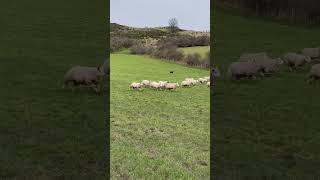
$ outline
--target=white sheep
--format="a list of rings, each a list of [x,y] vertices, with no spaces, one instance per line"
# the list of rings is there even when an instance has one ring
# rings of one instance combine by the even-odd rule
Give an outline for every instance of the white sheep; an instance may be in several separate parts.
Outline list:
[[[210,87],[210,82],[207,82],[206,86],[207,84],[207,87]]]
[[[200,78],[198,79],[199,83],[206,83],[207,81],[208,80],[204,78]]]
[[[81,85],[82,86],[93,87],[93,88],[97,93],[100,92],[100,82],[105,74],[104,70],[103,65],[99,65],[101,66],[95,67],[79,66],[75,66],[68,70],[65,75],[64,78],[64,85],[63,87],[67,86],[71,83],[75,86]]]
[[[135,82],[131,83],[129,87],[133,89],[139,89],[143,86],[142,85],[141,83],[140,83]]]
[[[154,81],[150,82],[150,85],[148,85],[152,88],[159,89],[160,87],[160,83],[158,83]]]
[[[168,82],[166,81],[159,81],[159,85],[161,86],[158,86],[162,89],[164,89],[166,85]]]
[[[301,55],[296,53],[288,52],[290,53],[286,53],[283,58],[285,63],[289,66],[289,70],[292,71],[292,69],[297,69],[297,68],[302,66],[306,63],[307,63],[311,62],[311,58],[309,56]]]
[[[169,90],[173,90],[177,88],[179,85],[178,83],[167,83],[165,86],[165,88]]]
[[[144,80],[141,82],[142,86],[148,87],[150,85],[150,81],[148,80]]]
[[[251,77],[255,79],[258,73],[260,73],[260,68],[256,65],[254,63],[255,61],[253,60],[251,60],[247,62],[234,62],[229,66],[228,73],[233,79],[238,79],[242,77]]]
[[[199,83],[199,80],[195,80],[194,78],[187,78],[184,80],[190,82],[191,85],[195,85]]]
[[[311,58],[320,58],[320,48],[305,48],[302,50],[302,54]]]
[[[182,87],[188,87],[192,86],[192,82],[190,81],[184,80],[186,81],[182,81],[181,84]]]
[[[280,58],[275,59],[269,58],[264,59],[256,60],[255,64],[259,67],[260,71],[261,69],[263,73],[260,74],[267,73],[272,73],[276,72],[280,69],[280,65],[281,65],[285,62]]]
[[[280,65],[282,65],[284,61],[279,58],[275,59],[270,58],[265,52],[260,52],[262,53],[256,53],[242,54],[240,57],[239,62],[246,62],[251,61],[253,60],[255,65],[259,68],[259,71],[261,71],[260,75],[264,76],[263,72],[266,73],[273,73],[279,70]]]
[[[320,64],[316,64],[312,66],[308,75],[307,76],[308,80],[306,81],[309,83],[311,83],[313,80],[318,79],[320,78]]]

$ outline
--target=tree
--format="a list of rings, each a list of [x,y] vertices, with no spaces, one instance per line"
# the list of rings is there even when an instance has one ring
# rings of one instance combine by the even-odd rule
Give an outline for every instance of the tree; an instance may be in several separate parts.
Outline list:
[[[173,18],[169,19],[169,29],[171,33],[176,33],[178,30],[179,29],[178,24],[178,20],[176,18]]]

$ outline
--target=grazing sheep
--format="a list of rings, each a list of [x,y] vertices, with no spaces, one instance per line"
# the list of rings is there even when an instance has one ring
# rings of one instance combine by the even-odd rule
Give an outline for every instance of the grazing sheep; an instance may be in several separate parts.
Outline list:
[[[192,82],[190,81],[185,81],[187,80],[181,82],[181,84],[182,87],[188,87],[192,86]]]
[[[199,83],[201,81],[197,80],[196,80],[192,78],[187,78],[186,81],[188,81],[192,84],[190,85],[195,85]]]
[[[278,71],[279,71],[280,67],[284,62],[283,60],[279,58],[275,59],[270,58],[266,58],[266,59],[257,60],[255,64],[260,68],[263,73],[260,74],[267,73],[274,73]]]
[[[256,79],[257,74],[260,73],[260,68],[255,65],[254,60],[251,60],[247,62],[233,62],[229,67],[228,73],[231,77],[233,79],[238,79],[242,77],[251,77],[255,79]]]
[[[131,82],[130,88],[135,89],[139,89],[143,86],[142,85],[141,83],[133,82],[132,84]]]
[[[101,64],[100,66],[96,67],[79,66],[75,66],[68,70],[65,75],[64,78],[64,86],[62,87],[69,86],[70,83],[72,83],[74,87],[80,85],[88,87],[93,87],[93,88],[97,93],[100,92],[100,82],[105,74],[104,69]]]
[[[302,50],[302,54],[311,58],[320,58],[320,48],[305,48]]]
[[[287,65],[289,66],[289,70],[292,71],[292,69],[297,69],[297,68],[302,66],[306,63],[307,63],[311,62],[311,58],[308,56],[302,55],[295,53],[288,53],[286,54],[285,54],[283,58],[286,64]]]
[[[162,89],[165,88],[165,87],[168,82],[166,81],[159,81],[160,86],[158,86]]]
[[[185,81],[193,81],[195,79],[193,78],[186,78]]]
[[[310,83],[314,80],[319,79],[320,77],[320,64],[316,64],[312,66],[310,71],[308,75],[307,76],[308,79],[307,82]]]
[[[200,78],[198,79],[199,83],[206,83],[207,81],[208,80],[204,78]]]
[[[198,83],[199,83],[199,81],[194,79],[195,78],[187,78],[183,81],[187,81],[191,84],[189,85],[194,85]]]
[[[241,55],[239,61],[240,62],[247,62],[253,60],[254,60],[255,64],[260,70],[261,71],[260,75],[264,76],[263,72],[264,73],[273,73],[279,70],[280,66],[281,65],[283,64],[283,60],[279,59],[281,58],[273,59],[267,56],[268,55],[264,52],[261,53],[247,54],[245,54]]]
[[[169,90],[173,90],[177,88],[179,85],[178,83],[167,83],[165,86],[165,88]]]
[[[160,87],[160,83],[159,83],[152,81],[149,86],[152,88],[159,89]]]
[[[210,82],[207,82],[206,86],[207,84],[207,87],[210,87]]]
[[[148,87],[150,85],[150,81],[148,80],[144,80],[141,82],[142,86]]]

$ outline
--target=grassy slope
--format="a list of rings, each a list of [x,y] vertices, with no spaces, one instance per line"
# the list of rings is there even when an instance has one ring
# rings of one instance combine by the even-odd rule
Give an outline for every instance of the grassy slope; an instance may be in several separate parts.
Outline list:
[[[73,92],[61,89],[61,81],[66,70],[75,64],[94,65],[100,64],[105,55],[105,5],[99,1],[82,2],[76,1],[42,1],[38,0],[28,1],[13,1],[3,0],[0,7],[0,16],[2,24],[0,36],[1,41],[0,46],[0,79],[1,83],[0,92],[0,179],[51,179],[64,178],[69,179],[78,177],[89,178],[101,178],[105,172],[103,168],[105,141],[105,127],[103,111],[103,99],[90,91],[83,90]]]
[[[191,54],[198,53],[203,57],[205,57],[207,52],[210,51],[210,46],[197,46],[193,47],[189,47],[183,48],[178,48],[185,54]]]
[[[158,179],[184,179],[188,178],[201,179],[206,179],[209,175],[209,166],[201,165],[203,161],[209,164],[209,89],[204,86],[180,89],[176,91],[159,91],[147,89],[140,91],[134,91],[129,89],[129,84],[134,81],[140,81],[144,79],[158,80],[168,80],[174,82],[180,82],[187,77],[192,77],[196,78],[206,76],[208,71],[185,67],[144,57],[125,54],[111,54],[111,102],[111,150],[112,178],[130,178],[135,179],[139,178]],[[169,71],[174,71],[174,74],[170,74]]]
[[[320,125],[318,111],[320,107],[319,84],[307,85],[304,81],[305,75],[309,67],[306,67],[302,72],[290,73],[285,70],[273,77],[258,81],[229,82],[225,76],[218,80],[212,108],[215,119],[214,138],[217,156],[215,156],[217,175],[229,175],[233,173],[253,176],[268,175],[272,174],[285,177],[294,176],[312,176],[319,175],[320,159],[319,153],[320,147],[319,140]],[[215,47],[214,60],[224,74],[229,64],[233,61],[243,52],[257,52],[264,51],[276,56],[289,51],[299,51],[305,47],[320,46],[319,28],[310,29],[285,25],[256,19],[249,19],[220,10],[216,10],[214,20]]]

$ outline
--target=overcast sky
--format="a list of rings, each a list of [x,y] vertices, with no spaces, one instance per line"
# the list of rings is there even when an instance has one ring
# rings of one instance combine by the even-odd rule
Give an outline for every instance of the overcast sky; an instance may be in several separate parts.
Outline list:
[[[150,27],[167,26],[169,18],[177,18],[178,20],[179,27],[183,29],[203,31],[210,31],[210,0],[111,0],[111,22],[136,27]]]

